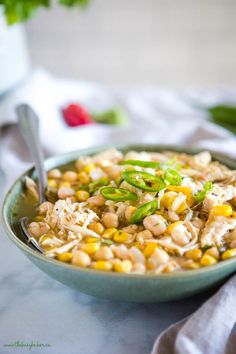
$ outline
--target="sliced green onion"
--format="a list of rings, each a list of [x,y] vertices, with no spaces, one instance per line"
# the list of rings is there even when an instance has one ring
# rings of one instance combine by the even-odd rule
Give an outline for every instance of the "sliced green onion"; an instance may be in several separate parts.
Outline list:
[[[206,245],[200,248],[200,249],[204,252],[213,247],[212,245]]]
[[[101,195],[105,198],[109,200],[119,201],[123,201],[127,200],[136,201],[138,198],[138,196],[134,193],[122,188],[109,187],[105,187],[100,190]]]
[[[154,214],[158,206],[158,204],[157,200],[152,200],[154,201],[148,202],[146,203],[137,208],[137,209],[131,218],[130,222],[133,224],[136,224],[142,221],[146,216]]]
[[[89,184],[89,190],[91,194],[92,194],[101,187],[106,186],[109,184],[109,180],[107,179],[101,179],[96,181],[95,181]]]
[[[123,172],[122,176],[127,183],[140,189],[152,192],[157,192],[165,188],[167,186],[166,185],[164,181],[161,177],[152,175],[152,174],[146,172],[140,171],[127,171]]]
[[[85,185],[81,185],[76,188],[76,190],[80,190],[89,191],[89,185],[87,184]]]
[[[129,165],[142,167],[147,168],[161,168],[161,163],[157,162],[150,161],[134,160],[125,160],[120,162],[120,165]]]
[[[182,177],[181,176],[175,169],[168,168],[165,170],[164,179],[164,180],[170,184],[170,185],[174,185],[176,186],[180,185],[182,181]]]
[[[210,181],[209,181],[205,183],[203,187],[203,190],[200,191],[195,194],[194,197],[199,203],[203,201],[208,194],[213,190],[213,183]]]
[[[104,244],[109,245],[114,244],[114,241],[109,239],[103,239],[105,238],[101,239],[101,243]]]

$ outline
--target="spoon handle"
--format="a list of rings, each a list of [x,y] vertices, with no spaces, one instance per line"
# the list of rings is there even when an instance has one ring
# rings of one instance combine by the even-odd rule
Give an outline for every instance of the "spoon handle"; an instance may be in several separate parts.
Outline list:
[[[31,155],[35,165],[38,176],[39,182],[39,202],[42,203],[45,199],[45,192],[47,184],[47,180],[46,173],[44,169],[43,158],[43,153],[40,142],[39,135],[39,120],[36,114],[30,106],[26,104],[21,104],[16,107],[16,111],[18,119],[18,125],[21,133],[26,143]]]

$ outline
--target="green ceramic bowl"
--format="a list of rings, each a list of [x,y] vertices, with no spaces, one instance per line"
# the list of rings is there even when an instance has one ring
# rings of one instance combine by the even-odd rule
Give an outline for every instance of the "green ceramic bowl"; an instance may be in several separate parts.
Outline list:
[[[56,260],[47,258],[36,251],[32,250],[26,243],[18,225],[19,213],[21,202],[21,194],[23,186],[23,176],[34,176],[34,169],[30,169],[17,179],[7,194],[3,206],[3,223],[5,231],[8,236],[25,254],[31,261],[43,271],[53,278],[79,291],[95,296],[115,300],[138,302],[152,302],[169,301],[187,297],[196,294],[219,284],[226,278],[236,270],[236,258],[219,263],[215,266],[203,268],[196,270],[191,270],[161,275],[143,275],[111,273],[80,268],[72,265],[63,263]],[[108,147],[101,147],[73,152],[51,158],[45,161],[45,166],[46,170],[72,162],[82,155],[94,154]],[[200,150],[184,147],[149,145],[126,146],[117,147],[123,151],[133,150],[142,151],[161,151],[166,149],[191,153],[197,152]],[[212,153],[213,157],[231,168],[236,169],[236,161],[216,153]]]

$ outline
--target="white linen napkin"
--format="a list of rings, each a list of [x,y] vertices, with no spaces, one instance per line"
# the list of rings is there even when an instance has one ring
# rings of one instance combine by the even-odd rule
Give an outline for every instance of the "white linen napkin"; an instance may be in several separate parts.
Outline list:
[[[231,354],[235,354],[236,350],[236,308],[235,304],[236,294],[236,276],[234,276],[211,298],[202,305],[197,311],[187,318],[167,328],[156,340],[151,354]]]
[[[188,103],[190,98],[208,105],[224,101],[236,102],[236,90],[231,89],[203,90],[175,90],[146,87],[124,89],[104,88],[102,85],[54,78],[42,69],[37,69],[28,80],[17,89],[0,100],[0,124],[2,128],[1,149],[1,165],[5,173],[8,184],[27,168],[31,163],[30,157],[15,124],[16,120],[14,108],[17,103],[30,103],[40,117],[41,139],[46,156],[86,147],[108,144],[112,145],[126,143],[185,144],[220,151],[236,157],[236,139],[231,133],[207,121],[206,113],[194,109]],[[152,354],[185,354],[189,353],[194,354],[233,353],[230,348],[236,348],[235,340],[232,335],[236,316],[235,298],[236,292],[236,277],[234,277],[214,296],[190,317],[168,328],[157,340],[153,348]],[[92,111],[102,111],[116,105],[122,106],[127,112],[130,118],[129,126],[121,128],[97,125],[72,128],[65,125],[61,115],[61,108],[71,102],[79,102]]]

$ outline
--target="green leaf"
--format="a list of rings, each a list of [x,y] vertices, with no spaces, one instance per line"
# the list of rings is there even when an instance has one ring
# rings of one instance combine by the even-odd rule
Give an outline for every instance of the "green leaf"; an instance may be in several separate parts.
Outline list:
[[[49,8],[52,4],[52,0],[1,0],[0,5],[3,5],[5,17],[8,24],[11,25],[28,20],[34,14],[38,8],[42,7]],[[89,3],[89,0],[58,0],[60,4],[64,6],[71,7],[79,6],[83,7]]]
[[[220,104],[221,105],[218,105],[208,108],[208,112],[210,113],[212,121],[218,124],[225,125],[231,125],[236,127],[236,106]]]
[[[119,126],[123,126],[127,124],[128,120],[128,118],[125,112],[120,108],[113,108],[113,109],[100,113],[92,113],[92,118],[98,123],[114,125]]]
[[[42,6],[43,7],[49,7],[50,5],[50,0],[19,0],[21,1],[15,0],[4,0],[6,1],[1,1],[4,7],[4,13],[8,24],[11,25],[17,22],[21,22],[25,21],[30,18],[37,8]]]
[[[84,6],[88,5],[89,1],[90,0],[59,0],[59,3],[64,6],[71,7],[80,6]]]

